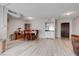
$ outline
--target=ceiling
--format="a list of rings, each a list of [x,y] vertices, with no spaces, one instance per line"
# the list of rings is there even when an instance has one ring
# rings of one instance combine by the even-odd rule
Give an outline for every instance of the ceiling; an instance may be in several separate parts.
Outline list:
[[[8,9],[18,12],[16,13],[21,13],[22,14],[26,17],[45,17],[49,18],[53,17],[60,18],[71,18],[71,19],[78,16],[79,14],[79,3],[11,3],[7,4],[2,4],[5,5]],[[69,12],[75,12],[73,14],[69,15],[64,15]]]

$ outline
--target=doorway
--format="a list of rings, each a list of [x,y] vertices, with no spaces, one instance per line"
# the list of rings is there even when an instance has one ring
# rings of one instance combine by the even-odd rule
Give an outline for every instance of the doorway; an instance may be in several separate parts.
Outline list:
[[[69,35],[70,31],[69,33],[70,25],[69,23],[61,23],[61,38],[69,38]]]

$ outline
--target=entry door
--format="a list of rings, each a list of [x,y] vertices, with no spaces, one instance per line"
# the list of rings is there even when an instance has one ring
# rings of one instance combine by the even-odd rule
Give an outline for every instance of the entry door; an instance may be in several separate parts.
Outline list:
[[[62,23],[61,26],[61,37],[65,37],[69,38],[69,23]]]

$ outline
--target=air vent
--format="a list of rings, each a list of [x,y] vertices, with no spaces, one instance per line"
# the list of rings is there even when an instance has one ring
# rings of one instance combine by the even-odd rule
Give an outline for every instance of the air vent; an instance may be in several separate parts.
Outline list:
[[[8,12],[15,14],[17,14],[17,13],[11,10],[8,10]]]
[[[17,17],[24,18],[25,16],[23,14],[15,12],[16,11],[8,10],[8,12],[9,14],[14,16]]]

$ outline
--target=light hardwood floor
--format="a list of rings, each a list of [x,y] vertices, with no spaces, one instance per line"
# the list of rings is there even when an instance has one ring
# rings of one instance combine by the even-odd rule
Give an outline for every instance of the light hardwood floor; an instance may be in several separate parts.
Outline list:
[[[56,40],[52,39],[38,39],[40,40],[30,41],[22,41],[22,40],[10,42],[8,45],[8,46],[7,50],[3,53],[2,52],[1,56],[75,56],[74,52],[73,51],[72,45],[70,40],[66,39],[54,39]]]

